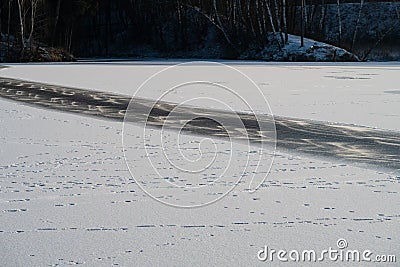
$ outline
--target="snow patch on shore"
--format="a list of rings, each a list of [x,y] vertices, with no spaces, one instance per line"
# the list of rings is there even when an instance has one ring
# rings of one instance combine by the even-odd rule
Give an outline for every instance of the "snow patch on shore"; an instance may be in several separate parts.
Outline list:
[[[282,48],[282,43],[278,34],[272,39],[274,41],[259,52],[255,52],[255,50],[251,50],[245,53],[240,57],[243,59],[261,59],[271,61],[283,61],[322,62],[329,62],[334,61],[345,62],[350,61],[352,62],[359,61],[358,57],[351,53],[343,49],[321,42],[306,38],[304,38],[304,45],[301,47],[301,36],[288,35],[288,41]]]

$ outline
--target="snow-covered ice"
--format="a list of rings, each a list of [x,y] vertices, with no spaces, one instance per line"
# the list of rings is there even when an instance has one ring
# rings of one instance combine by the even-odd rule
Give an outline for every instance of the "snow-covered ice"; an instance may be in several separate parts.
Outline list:
[[[396,63],[298,63],[290,64],[282,63],[244,62],[228,62],[227,63],[247,75],[256,82],[266,97],[274,114],[289,117],[354,124],[375,127],[383,129],[400,130],[400,111],[398,107],[399,99],[399,78],[400,64]],[[101,90],[128,95],[132,95],[141,84],[152,75],[178,62],[162,61],[156,62],[135,62],[79,64],[38,64],[18,65],[1,71],[1,77],[17,78],[66,86]],[[228,87],[233,81],[226,77],[223,79],[214,80]],[[148,93],[156,95],[162,88],[154,88],[154,92]],[[177,94],[172,100],[179,102],[180,98]],[[246,94],[246,88],[242,88],[241,94]]]
[[[349,249],[370,250],[377,254],[395,254],[399,252],[400,176],[371,168],[366,169],[333,160],[301,155],[293,151],[278,151],[269,176],[261,188],[252,194],[245,191],[245,181],[217,203],[196,209],[181,209],[163,205],[149,197],[135,184],[124,162],[121,143],[122,123],[38,108],[0,99],[1,134],[0,139],[0,233],[1,241],[0,263],[6,266],[31,266],[84,264],[88,266],[131,265],[139,266],[234,265],[267,265],[257,259],[257,252],[266,245],[274,249],[314,249],[318,251],[336,246],[338,238],[347,239]],[[400,66],[395,64],[271,64],[257,63],[242,64],[230,63],[256,81],[266,96],[275,115],[361,125],[399,131],[400,123],[398,76]],[[16,65],[0,71],[0,76],[85,88],[129,94],[151,75],[167,66],[166,62],[146,62],[148,63],[94,64]],[[131,127],[131,134],[140,136],[142,129]],[[171,157],[178,161],[183,155],[171,153]],[[217,80],[229,87],[230,79]],[[138,138],[136,146],[141,150],[142,139]],[[179,102],[181,96],[175,95],[175,101]],[[155,88],[153,93],[157,95],[159,88]]]

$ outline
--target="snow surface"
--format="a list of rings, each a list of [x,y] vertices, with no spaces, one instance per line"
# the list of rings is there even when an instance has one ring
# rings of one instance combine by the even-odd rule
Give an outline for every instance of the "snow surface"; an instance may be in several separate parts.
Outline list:
[[[124,162],[121,143],[122,127],[121,123],[42,109],[0,99],[0,208],[1,266],[59,266],[79,264],[90,266],[108,266],[115,264],[126,266],[185,266],[190,265],[221,266],[252,266],[269,264],[257,261],[257,252],[266,245],[274,249],[315,249],[319,251],[335,246],[339,238],[346,238],[350,249],[370,250],[377,254],[395,254],[399,252],[400,185],[398,176],[371,169],[365,169],[324,159],[297,155],[295,151],[277,153],[271,172],[263,186],[253,194],[244,191],[246,180],[223,199],[211,205],[195,209],[181,209],[163,205],[144,194],[133,181]],[[375,65],[369,64],[325,65],[311,64],[297,65],[256,63],[258,64],[232,64],[255,80],[267,97],[275,114],[321,120],[352,123],[395,130],[400,130],[399,120],[398,65]],[[151,75],[165,67],[165,62],[103,64],[17,65],[0,71],[1,76],[129,94]],[[141,136],[143,129],[130,127],[132,135]],[[179,161],[183,155],[173,151],[170,157]],[[143,140],[139,138],[132,146],[141,149]],[[231,82],[227,77],[218,77],[220,82]],[[171,195],[178,196],[179,192],[171,189]],[[154,88],[153,94],[157,95],[159,88]],[[183,96],[175,95],[176,102]],[[276,261],[273,266],[284,265]]]
[[[226,63],[247,75],[258,85],[268,101],[273,114],[291,117],[354,124],[400,131],[400,111],[398,107],[400,86],[400,64],[396,63],[295,63],[231,62]],[[63,64],[39,64],[13,65],[9,68],[0,70],[1,77],[17,78],[73,87],[101,90],[128,95],[133,95],[143,82],[152,75],[168,67],[181,62],[161,61],[151,61],[147,62],[91,63]],[[219,83],[227,87],[235,86],[239,94],[251,99],[253,95],[247,95],[248,88],[235,85],[235,80],[230,77],[220,77],[223,69],[213,66],[210,72],[210,81]],[[195,76],[198,71],[208,67],[205,65],[183,69],[181,76]],[[159,97],[165,87],[161,86],[152,89],[146,96]],[[178,103],[187,96],[175,94],[169,96],[171,101]],[[219,99],[219,95],[213,92],[213,97]],[[180,77],[172,77],[172,81]]]

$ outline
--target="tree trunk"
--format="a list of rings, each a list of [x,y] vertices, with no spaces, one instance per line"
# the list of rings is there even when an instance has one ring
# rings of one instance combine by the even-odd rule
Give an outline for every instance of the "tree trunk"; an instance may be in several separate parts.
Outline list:
[[[337,0],[337,10],[338,26],[338,47],[342,46],[341,45],[342,33],[342,24],[341,20],[340,5],[340,0]]]
[[[10,52],[10,29],[11,13],[11,4],[12,0],[9,0],[8,5],[9,3],[8,10],[8,15],[7,32],[7,56],[9,56]]]
[[[364,2],[364,0],[360,0],[360,3],[358,15],[354,31],[353,36],[352,42],[351,45],[350,50],[352,53],[355,45],[355,43],[357,34],[360,20],[363,6]]]
[[[239,53],[238,49],[234,46],[229,37],[221,22],[219,14],[217,9],[217,5],[216,0],[213,0],[213,7],[215,14],[217,23],[224,36],[226,40],[234,49],[237,53]]]
[[[285,45],[284,36],[283,38],[281,23],[281,17],[279,15],[279,11],[278,7],[277,0],[274,0],[275,17],[276,19],[277,26],[281,41],[283,47]]]
[[[276,39],[279,49],[280,50],[281,50],[281,46],[282,47],[278,38],[276,38],[276,31],[275,26],[273,20],[271,9],[267,0],[265,0],[266,7],[270,21],[271,26],[273,33],[275,39]]]
[[[282,0],[282,7],[283,23],[283,28],[285,35],[285,43],[288,43],[288,32],[287,23],[286,6],[286,0]]]
[[[256,36],[256,34],[252,20],[252,18],[250,10],[251,10],[250,7],[250,1],[247,1],[247,19],[249,20],[250,24],[251,31],[254,37]]]
[[[303,0],[304,10],[304,16],[305,32],[307,32],[306,29],[307,31],[308,23],[308,6],[306,0]]]
[[[2,18],[1,20],[2,16],[2,11],[4,10],[0,9],[0,34],[2,31]]]
[[[261,11],[260,15],[262,18],[263,27],[263,31],[265,36],[262,37],[264,37],[263,39],[264,44],[267,36],[267,32],[268,32],[266,19],[264,9],[265,11],[265,8],[264,1],[261,1]]]
[[[305,20],[304,10],[305,0],[301,0],[301,47],[304,47],[304,41],[305,29],[305,25],[304,18]]]
[[[28,43],[30,44],[32,40],[34,31],[34,27],[35,21],[36,11],[38,0],[31,0],[31,26],[30,33],[28,39]]]
[[[21,58],[23,57],[25,48],[24,33],[25,35],[24,30],[25,29],[24,27],[25,21],[24,16],[25,18],[24,9],[24,4],[25,0],[17,0],[18,6],[19,20],[20,24],[21,38],[21,43],[22,47],[21,54]]]
[[[264,33],[261,21],[261,17],[262,17],[260,14],[259,9],[258,0],[256,0],[255,4],[256,16],[258,28],[258,33],[260,37],[259,41],[260,40],[263,44],[264,37]]]
[[[320,22],[320,34],[322,38],[325,37],[325,27],[326,17],[327,9],[327,5],[324,0],[322,0],[322,9],[321,13],[322,11]]]
[[[55,15],[53,27],[52,37],[52,41],[55,42],[56,36],[57,28],[59,17],[61,4],[61,0],[57,0],[56,8],[55,11]]]

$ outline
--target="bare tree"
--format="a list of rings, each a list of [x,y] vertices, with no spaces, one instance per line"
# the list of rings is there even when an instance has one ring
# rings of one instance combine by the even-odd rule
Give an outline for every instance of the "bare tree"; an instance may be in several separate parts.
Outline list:
[[[362,10],[364,2],[364,0],[360,0],[359,10],[354,31],[351,45],[350,50],[351,51],[353,51],[355,44],[357,34],[359,26]]]
[[[251,10],[250,5],[250,1],[247,1],[247,6],[246,4],[247,12],[247,18],[250,23],[250,26],[253,36],[256,36],[256,34],[252,20],[252,18],[250,10]]]
[[[229,36],[223,26],[221,22],[219,14],[217,8],[217,4],[216,0],[213,0],[213,8],[214,10],[217,23],[218,24],[220,29],[224,35],[224,36],[228,43],[232,45],[233,46],[235,50],[237,50],[230,40]]]
[[[319,27],[319,30],[322,36],[325,36],[325,25],[327,10],[328,6],[325,2],[325,0],[322,0],[321,15]]]
[[[258,1],[256,0],[255,3],[255,9],[257,21],[258,28],[258,32],[260,37],[260,40],[263,40],[264,31],[263,29],[263,25],[261,19],[262,16],[259,13],[259,8]]]
[[[282,45],[283,47],[285,44],[285,42],[283,37],[281,23],[281,19],[279,15],[279,12],[277,0],[274,0],[275,15],[278,31],[281,39]]]
[[[261,8],[262,12],[261,10],[260,15],[262,17],[263,25],[264,34],[266,34],[268,32],[266,18],[264,10],[265,12],[265,5],[264,1],[261,1]],[[264,39],[263,40],[264,42]]]
[[[288,41],[288,34],[287,23],[286,6],[286,0],[282,0],[282,7],[283,23],[283,28],[285,35],[285,43],[289,42]]]
[[[25,3],[25,0],[17,0],[18,6],[18,10],[20,26],[21,36],[21,41],[22,49],[21,56],[23,55],[25,48],[26,44],[25,43],[25,11],[24,7]]]
[[[239,53],[239,51],[237,48],[231,41],[228,34],[223,26],[222,27],[221,21],[219,18],[218,12],[216,8],[217,7],[216,2],[216,0],[213,0],[213,9],[216,14],[217,18],[218,19],[214,19],[203,10],[198,7],[185,4],[185,6],[192,9],[197,12],[203,16],[217,28],[221,31],[225,38],[227,42],[235,51]]]
[[[28,39],[28,44],[31,43],[34,32],[35,20],[37,7],[39,0],[30,0],[31,2],[31,20],[30,27],[31,25],[30,33]]]
[[[337,11],[338,27],[338,44],[339,48],[341,46],[342,34],[342,25],[340,9],[340,0],[337,0]]]
[[[305,27],[305,0],[301,0],[301,47],[304,47],[304,43]]]
[[[305,32],[308,26],[308,12],[309,14],[308,10],[308,6],[306,0],[304,0],[304,16],[305,30]]]
[[[267,0],[265,0],[267,12],[268,12],[268,16],[270,20],[271,27],[273,32],[274,37],[276,40],[279,48],[281,51],[281,46],[280,42],[278,38],[276,38],[276,30],[273,20],[271,9],[269,4]]]
[[[54,41],[56,34],[56,33],[59,17],[61,4],[61,0],[57,0],[55,12],[54,22],[53,25],[52,38]]]
[[[7,55],[11,54],[10,53],[10,33],[11,11],[11,6],[12,0],[9,0],[8,5],[8,14],[7,31]]]

